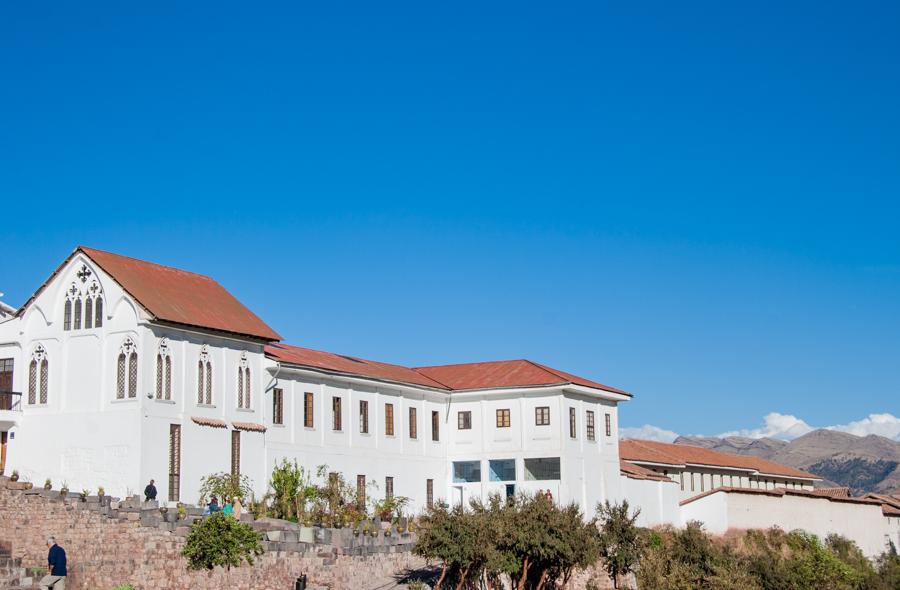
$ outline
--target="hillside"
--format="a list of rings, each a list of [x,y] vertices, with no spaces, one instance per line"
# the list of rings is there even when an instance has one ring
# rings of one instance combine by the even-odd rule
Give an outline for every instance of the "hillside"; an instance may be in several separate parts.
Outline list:
[[[900,492],[900,443],[881,436],[871,435],[863,437],[831,430],[819,429],[791,441],[784,441],[767,438],[755,439],[740,437],[715,437],[681,436],[674,443],[700,446],[719,451],[756,456],[815,473],[826,480],[823,485],[849,486],[854,496],[870,492],[895,493]]]

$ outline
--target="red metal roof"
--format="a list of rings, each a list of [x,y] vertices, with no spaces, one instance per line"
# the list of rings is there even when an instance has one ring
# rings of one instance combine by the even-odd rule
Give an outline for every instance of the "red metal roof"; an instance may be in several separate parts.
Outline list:
[[[754,471],[767,475],[772,475],[808,479],[821,479],[816,475],[756,457],[721,452],[691,445],[674,444],[645,440],[626,439],[621,441],[619,445],[620,458],[631,461],[669,465],[700,465],[722,467]]]
[[[254,337],[269,341],[280,340],[280,336],[211,277],[82,246],[75,249],[82,252],[108,274],[158,320]]]
[[[398,365],[379,362],[348,356],[278,343],[266,346],[265,351],[269,357],[285,363],[344,374],[389,381],[418,385],[440,389],[447,389],[447,387],[412,369]]]
[[[617,393],[626,393],[604,385],[525,360],[475,363],[428,367],[412,368],[278,343],[266,346],[265,351],[270,358],[285,363],[363,377],[425,386],[445,390],[461,390],[558,385],[571,383]]]
[[[484,389],[531,386],[573,384],[625,395],[630,395],[623,391],[527,360],[510,360],[422,367],[415,368],[416,371],[444,384],[448,387],[455,390]]]
[[[634,479],[649,480],[676,483],[668,477],[654,471],[620,459],[620,473],[624,476]]]

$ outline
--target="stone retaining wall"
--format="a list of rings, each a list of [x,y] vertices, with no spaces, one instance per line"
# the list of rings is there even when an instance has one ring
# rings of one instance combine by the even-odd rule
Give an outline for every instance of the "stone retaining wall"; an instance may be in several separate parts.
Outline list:
[[[181,554],[188,527],[181,522],[168,522],[170,515],[161,515],[157,509],[147,509],[132,500],[82,502],[81,497],[61,498],[58,492],[24,489],[25,485],[0,478],[0,541],[8,542],[13,558],[20,558],[24,567],[46,566],[46,538],[53,535],[67,551],[69,567],[68,588],[75,590],[106,590],[118,584],[130,583],[140,590],[159,589],[227,588],[236,590],[293,589],[297,577],[306,573],[311,587],[326,587],[335,590],[356,590],[388,585],[399,575],[406,571],[420,568],[425,564],[409,552],[409,543],[398,537],[355,537],[349,529],[327,535],[338,544],[308,544],[293,540],[289,531],[277,531],[279,523],[267,520],[254,523],[256,528],[279,533],[263,543],[266,552],[255,564],[226,571],[221,568],[208,572],[190,572]],[[273,540],[286,535],[290,540]]]

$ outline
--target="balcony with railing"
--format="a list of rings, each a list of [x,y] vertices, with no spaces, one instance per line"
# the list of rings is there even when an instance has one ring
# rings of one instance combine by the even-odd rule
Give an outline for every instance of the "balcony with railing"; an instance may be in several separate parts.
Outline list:
[[[0,430],[6,430],[18,424],[21,418],[22,412],[22,406],[21,402],[22,396],[22,392],[6,391],[0,391]]]

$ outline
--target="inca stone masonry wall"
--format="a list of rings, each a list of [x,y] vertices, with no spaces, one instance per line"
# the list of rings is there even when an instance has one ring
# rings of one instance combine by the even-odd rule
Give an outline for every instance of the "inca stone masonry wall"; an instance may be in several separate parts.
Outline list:
[[[344,548],[326,545],[313,545],[303,551],[280,551],[278,543],[266,543],[269,549],[255,564],[226,571],[220,568],[209,572],[191,572],[180,554],[185,537],[170,531],[141,525],[140,511],[114,517],[87,508],[88,504],[72,499],[65,501],[46,497],[42,490],[9,489],[23,486],[13,484],[6,478],[0,478],[0,542],[8,542],[13,558],[20,558],[25,567],[46,566],[46,538],[53,535],[67,551],[69,574],[67,588],[74,590],[106,590],[128,582],[139,589],[208,589],[260,590],[293,589],[297,577],[306,573],[311,587],[327,587],[333,590],[352,590],[374,588],[392,581],[397,574],[422,567],[424,563],[401,545],[380,547],[354,551],[365,555],[349,555]]]

